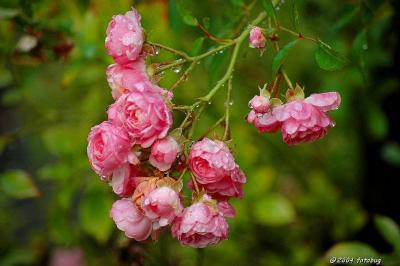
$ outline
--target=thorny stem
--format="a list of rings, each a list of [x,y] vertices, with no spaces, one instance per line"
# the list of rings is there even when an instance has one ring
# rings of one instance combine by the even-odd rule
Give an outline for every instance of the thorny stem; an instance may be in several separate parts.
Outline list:
[[[289,29],[280,25],[279,24],[278,29],[289,33],[295,36],[300,39],[306,39],[317,43],[319,41],[315,39],[314,38],[302,35],[300,32],[296,32]]]
[[[206,38],[208,38],[218,43],[224,43],[232,41],[229,39],[220,38],[215,36],[208,31],[205,27],[200,24],[197,25],[199,29],[203,31],[206,36]]]
[[[228,81],[227,96],[225,106],[225,128],[223,138],[223,140],[227,140],[230,136],[230,124],[229,126],[230,113],[229,113],[231,102],[232,81],[232,79],[231,77]]]

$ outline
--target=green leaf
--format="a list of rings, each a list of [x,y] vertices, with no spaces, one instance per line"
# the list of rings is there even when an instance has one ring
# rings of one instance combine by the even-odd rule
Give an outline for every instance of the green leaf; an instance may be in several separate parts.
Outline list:
[[[190,13],[186,7],[183,2],[184,2],[183,0],[179,0],[176,4],[177,4],[177,8],[178,12],[182,18],[182,21],[186,24],[192,26],[196,26],[199,24],[197,19]]]
[[[191,51],[191,55],[194,56],[198,55],[200,52],[204,41],[204,37],[199,37],[201,38],[196,39],[193,44],[192,50]]]
[[[378,254],[375,250],[368,245],[364,243],[358,242],[343,242],[335,245],[327,251],[326,257],[328,260],[332,258],[359,258],[357,257],[364,258],[376,258]],[[363,264],[356,264],[356,259],[355,259],[352,264],[357,265],[365,265]]]
[[[300,17],[297,6],[297,0],[291,0],[291,19],[293,27],[295,28],[298,33],[300,30]]]
[[[112,232],[113,228],[113,222],[109,216],[109,212],[111,208],[112,204],[112,199],[109,193],[98,188],[97,189],[93,189],[86,194],[85,194],[83,199],[80,205],[79,214],[79,220],[82,227],[85,232],[94,238],[100,243],[105,243],[109,238]]]
[[[400,166],[400,145],[396,143],[389,143],[384,146],[382,150],[382,156],[384,159],[386,161],[396,166]]]
[[[37,188],[33,182],[31,178],[25,171],[21,170],[10,170],[0,175],[0,190],[9,196],[18,199],[30,198],[39,196],[39,192]]]
[[[4,19],[4,20],[13,18],[21,14],[21,10],[20,9],[16,9],[0,7],[0,20]]]
[[[277,20],[275,9],[271,0],[263,0],[262,2],[263,6],[269,17],[271,17],[271,18],[275,23]]]
[[[395,248],[398,253],[400,252],[400,231],[399,227],[391,218],[383,216],[377,215],[374,220],[376,226],[379,231],[385,240]]]
[[[279,70],[279,69],[283,63],[286,58],[287,54],[289,53],[292,48],[294,48],[298,41],[297,39],[285,45],[275,56],[272,63],[272,70],[273,76],[275,76]]]
[[[293,207],[290,201],[289,201],[284,197],[278,194],[273,195],[269,195],[255,202],[254,211],[254,215],[257,221],[262,224],[267,225],[274,226],[285,225],[290,223],[294,220],[296,215]]]
[[[337,70],[342,68],[343,67],[348,64],[348,60],[331,47],[321,41],[319,41],[319,47],[316,52],[315,55],[315,59],[320,68],[324,70],[331,71]]]

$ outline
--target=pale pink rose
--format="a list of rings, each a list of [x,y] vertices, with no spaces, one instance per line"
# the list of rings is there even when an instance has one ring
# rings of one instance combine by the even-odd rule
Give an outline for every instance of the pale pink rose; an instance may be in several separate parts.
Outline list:
[[[211,201],[209,196],[205,195],[201,201],[197,202],[186,208],[184,210],[174,221],[171,229],[173,237],[179,240],[181,244],[191,246],[197,248],[203,248],[210,245],[214,245],[227,238],[228,234],[228,225],[225,219],[218,210],[216,204]]]
[[[251,110],[247,117],[247,121],[252,124],[261,132],[274,132],[278,131],[281,127],[282,123],[275,118],[272,114],[271,112],[265,113],[258,113],[253,110]]]
[[[218,211],[225,217],[232,218],[236,216],[236,212],[232,205],[230,204],[226,201],[221,201],[217,203]]]
[[[107,50],[109,55],[112,56],[115,61],[120,64],[125,64],[138,58],[142,50],[144,39],[144,35],[143,30],[140,23],[141,18],[137,11],[132,8],[132,11],[127,12],[125,15],[118,15],[114,16],[108,26],[106,33],[105,46]]]
[[[142,199],[142,208],[146,216],[153,221],[153,229],[156,230],[160,228],[168,225],[172,223],[176,216],[182,212],[183,208],[181,201],[177,192],[171,188],[166,186],[164,186],[155,189]]]
[[[135,144],[139,144],[144,148],[148,148],[158,139],[164,138],[172,124],[172,116],[171,112],[166,105],[163,98],[159,94],[153,93],[147,93],[131,92],[127,94],[124,94],[113,104],[108,109],[108,119],[119,126],[121,126],[127,130]]]
[[[114,202],[110,211],[110,216],[114,221],[119,229],[125,232],[126,237],[132,238],[138,241],[142,241],[148,238],[152,231],[152,223],[149,218],[143,215],[141,211],[137,209],[136,205],[131,201],[133,200],[126,198]]]
[[[139,181],[138,179],[141,175],[140,169],[137,167],[128,163],[125,163],[113,171],[112,178],[110,184],[113,190],[118,196],[123,197],[127,197],[132,195]]]
[[[172,92],[163,89],[157,85],[152,83],[149,78],[146,72],[146,68],[145,61],[143,57],[139,57],[138,59],[125,65],[113,64],[108,67],[106,72],[107,76],[107,80],[112,90],[112,95],[114,99],[118,99],[123,93],[135,92],[158,93],[166,99],[171,100],[173,96]]]
[[[214,183],[220,180],[231,173],[235,169],[236,165],[233,157],[228,148],[222,141],[217,140],[213,141],[207,138],[205,138],[192,145],[189,156],[189,165],[192,172],[196,177],[197,181],[202,184]]]
[[[170,136],[165,137],[165,138],[158,140],[152,145],[151,152],[149,159],[149,161],[153,166],[157,168],[161,171],[165,171],[169,169],[176,159],[178,154],[180,151],[180,147],[176,140]]]
[[[92,128],[88,136],[88,143],[87,152],[90,163],[95,172],[104,179],[108,178],[116,168],[127,161],[129,151],[132,145],[127,131],[121,127],[115,125],[108,121],[106,121]]]
[[[270,107],[270,103],[268,98],[264,96],[256,95],[249,101],[249,106],[257,113],[266,113],[269,111]]]
[[[339,93],[335,92],[328,92],[324,93],[312,94],[304,100],[305,102],[310,104],[314,106],[320,110],[320,111],[325,112],[336,109],[339,107],[341,100]]]
[[[315,95],[304,100],[295,100],[274,108],[272,113],[275,118],[282,123],[282,132],[283,140],[289,145],[312,142],[321,138],[326,134],[329,128],[333,126],[334,122],[324,111],[337,108],[340,102],[339,94],[329,94],[327,95]]]
[[[257,27],[253,27],[250,32],[249,37],[249,46],[252,48],[263,48],[265,47],[266,39],[263,33],[261,28]]]

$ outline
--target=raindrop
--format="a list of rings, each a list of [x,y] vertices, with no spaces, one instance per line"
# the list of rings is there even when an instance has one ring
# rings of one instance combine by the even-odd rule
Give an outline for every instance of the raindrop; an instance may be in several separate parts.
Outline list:
[[[218,54],[223,54],[224,51],[222,50],[218,52],[220,53]]]
[[[199,108],[200,105],[199,104],[194,107]]]
[[[230,101],[229,104],[231,106],[235,103],[232,101]]]
[[[173,70],[172,71],[177,74],[179,74],[181,71],[181,67],[175,67],[171,69]]]
[[[199,61],[197,62],[198,66],[201,62]]]
[[[209,100],[208,105],[211,105],[212,102],[210,101]]]
[[[335,127],[336,126],[336,122],[334,121],[332,121],[331,124],[332,127]]]
[[[364,44],[363,44],[362,48],[365,50],[369,49],[368,48],[368,44],[366,43]]]
[[[154,53],[155,55],[159,55],[160,53],[160,49],[158,48],[154,48]]]

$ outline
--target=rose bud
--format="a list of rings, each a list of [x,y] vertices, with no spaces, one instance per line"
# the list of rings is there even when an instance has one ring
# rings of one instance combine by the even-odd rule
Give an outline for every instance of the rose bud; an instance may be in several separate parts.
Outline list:
[[[176,140],[172,136],[168,136],[163,139],[157,140],[152,146],[149,161],[153,166],[157,168],[161,171],[165,171],[169,169],[176,159],[178,154],[180,151],[180,147]]]
[[[261,28],[257,27],[253,27],[250,32],[249,37],[249,46],[252,48],[263,48],[265,47],[266,39],[263,33]]]

